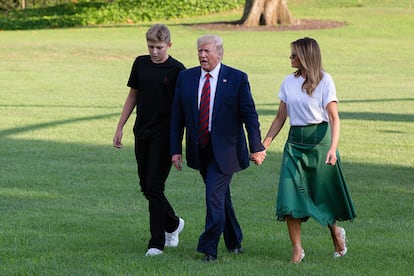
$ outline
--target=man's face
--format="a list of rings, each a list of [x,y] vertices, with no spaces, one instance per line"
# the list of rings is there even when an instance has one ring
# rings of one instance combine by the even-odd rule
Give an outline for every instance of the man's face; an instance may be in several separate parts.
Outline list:
[[[203,69],[204,70],[208,72],[212,71],[218,64],[221,60],[222,56],[222,54],[218,52],[215,46],[215,43],[212,42],[208,43],[200,44],[198,48],[198,56],[200,64]]]
[[[168,50],[171,46],[171,42],[167,43],[163,42],[159,42],[147,41],[147,46],[151,59],[154,63],[162,63],[166,61],[168,57]]]

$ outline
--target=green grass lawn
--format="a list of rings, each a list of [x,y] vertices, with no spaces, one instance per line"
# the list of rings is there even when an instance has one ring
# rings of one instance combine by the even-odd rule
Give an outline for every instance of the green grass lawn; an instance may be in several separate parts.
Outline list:
[[[118,151],[112,147],[112,138],[122,106],[128,91],[126,84],[134,57],[147,52],[144,37],[148,26],[112,27],[0,32],[0,275],[288,275],[301,274],[324,275],[344,274],[391,275],[411,275],[414,267],[414,79],[413,75],[414,63],[414,12],[411,1],[303,1],[289,1],[292,13],[299,18],[347,21],[347,26],[337,29],[277,32],[217,31],[224,39],[224,63],[245,70],[249,76],[264,136],[277,110],[277,93],[283,77],[291,72],[289,60],[289,42],[308,35],[317,39],[321,46],[325,68],[335,80],[340,101],[341,131],[340,151],[348,184],[354,200],[358,216],[353,223],[340,223],[347,230],[349,252],[343,259],[334,260],[329,231],[312,220],[303,225],[303,244],[306,251],[305,261],[299,265],[289,264],[291,248],[286,225],[275,220],[275,202],[282,150],[288,129],[284,128],[268,152],[268,157],[262,166],[252,166],[234,177],[232,184],[233,202],[244,233],[244,253],[236,256],[226,253],[224,242],[220,242],[218,263],[205,265],[196,251],[196,245],[204,224],[204,187],[198,173],[186,167],[179,173],[173,170],[168,180],[166,192],[177,213],[187,221],[179,247],[166,249],[164,256],[149,258],[144,256],[149,235],[147,203],[139,191],[133,149],[132,120],[125,126],[124,149]],[[205,17],[168,21],[174,43],[170,53],[189,67],[197,65],[196,38],[211,31],[186,25],[190,23],[239,19],[242,10]]]

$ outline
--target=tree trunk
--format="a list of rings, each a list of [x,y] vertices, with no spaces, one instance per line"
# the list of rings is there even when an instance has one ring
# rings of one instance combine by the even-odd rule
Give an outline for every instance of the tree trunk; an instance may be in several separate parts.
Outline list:
[[[286,24],[288,25],[297,23],[297,21],[291,14],[287,6],[286,0],[246,0],[243,15],[241,19],[241,23],[245,26],[250,27],[262,25],[270,26],[280,24]]]

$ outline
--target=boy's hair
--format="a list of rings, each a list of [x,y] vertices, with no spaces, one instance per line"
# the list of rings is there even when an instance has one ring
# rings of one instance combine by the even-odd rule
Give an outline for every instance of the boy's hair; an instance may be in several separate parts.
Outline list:
[[[168,28],[168,27],[163,24],[156,24],[149,28],[149,29],[146,34],[146,37],[147,41],[156,42],[161,42],[170,43],[171,38],[170,37],[170,32]]]

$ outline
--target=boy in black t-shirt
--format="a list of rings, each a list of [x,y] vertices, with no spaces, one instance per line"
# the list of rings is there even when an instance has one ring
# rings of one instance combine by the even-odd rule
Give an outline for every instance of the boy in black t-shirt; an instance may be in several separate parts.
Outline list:
[[[176,247],[179,241],[179,233],[183,230],[184,220],[176,216],[172,207],[164,194],[166,180],[171,169],[170,142],[170,130],[171,108],[174,95],[175,82],[179,72],[185,69],[183,64],[169,55],[168,51],[171,46],[170,33],[168,28],[162,24],[155,24],[147,31],[146,38],[149,55],[138,56],[134,61],[128,83],[130,89],[121,114],[113,140],[114,147],[121,148],[122,144],[123,128],[135,107],[137,116],[134,124],[135,146],[135,153],[141,190],[149,203],[150,227],[151,237],[149,241],[146,256],[161,255],[165,246]]]

